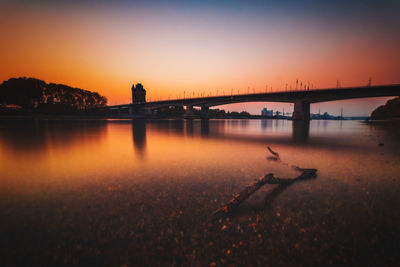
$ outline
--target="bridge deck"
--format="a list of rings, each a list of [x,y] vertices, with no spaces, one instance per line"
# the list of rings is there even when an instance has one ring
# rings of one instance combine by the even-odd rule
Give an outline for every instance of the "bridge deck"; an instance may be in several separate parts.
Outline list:
[[[199,97],[191,98],[185,98],[170,100],[155,101],[137,104],[128,104],[108,106],[109,109],[127,108],[133,105],[148,108],[155,109],[168,106],[202,106],[209,107],[233,103],[248,102],[279,102],[294,103],[298,101],[306,101],[309,103],[313,103],[340,100],[346,99],[372,97],[395,96],[400,96],[400,84],[395,84],[391,85],[363,86],[354,87],[330,88],[307,90],[298,90],[271,92],[247,94],[238,94],[218,96]]]

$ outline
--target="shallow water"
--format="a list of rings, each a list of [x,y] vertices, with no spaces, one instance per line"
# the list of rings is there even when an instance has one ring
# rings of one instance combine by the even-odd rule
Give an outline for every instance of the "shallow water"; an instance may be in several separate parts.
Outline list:
[[[371,125],[356,121],[311,121],[310,126],[283,120],[180,120],[148,121],[112,120],[107,121],[3,120],[0,124],[0,206],[1,259],[6,265],[25,264],[104,264],[108,265],[181,264],[217,265],[222,264],[281,264],[285,265],[312,264],[397,264],[400,258],[397,248],[400,240],[400,131],[398,124]],[[288,186],[266,185],[229,216],[211,221],[212,213],[255,179],[271,172],[280,177],[297,177],[291,165],[319,169],[317,178],[298,182]],[[279,153],[283,162],[268,161],[267,145]]]

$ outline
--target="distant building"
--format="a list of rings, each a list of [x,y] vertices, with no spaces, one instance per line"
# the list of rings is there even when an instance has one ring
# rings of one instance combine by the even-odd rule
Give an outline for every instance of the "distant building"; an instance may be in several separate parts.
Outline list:
[[[335,120],[344,119],[340,116],[335,116],[328,114],[330,113],[324,112],[323,114],[317,113],[319,114],[310,114],[310,118],[312,119],[319,120]]]
[[[261,115],[264,116],[273,116],[273,110],[268,110],[267,108],[263,108],[261,112]]]
[[[136,88],[134,84],[132,86],[132,103],[145,103],[146,101],[146,91],[141,83],[137,83],[136,86]]]

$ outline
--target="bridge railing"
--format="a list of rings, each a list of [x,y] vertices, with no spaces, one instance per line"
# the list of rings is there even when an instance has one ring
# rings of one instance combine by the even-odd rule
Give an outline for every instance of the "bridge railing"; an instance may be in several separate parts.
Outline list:
[[[206,95],[202,94],[198,94],[197,96],[192,97],[188,97],[184,96],[173,99],[167,98],[169,99],[161,99],[154,101],[148,101],[153,103],[162,102],[172,101],[193,100],[206,99],[222,97],[235,97],[256,95],[273,94],[283,93],[306,92],[321,91],[334,90],[343,89],[343,90],[363,88],[377,87],[386,85],[381,85],[375,86],[367,85],[365,86],[360,86],[344,87],[338,86],[334,88],[333,87],[323,88],[318,88],[286,89],[279,89],[272,92],[272,89],[263,91],[253,91],[252,94],[249,90],[247,93],[240,93],[239,90],[231,90],[231,94],[216,94],[214,95],[210,93]],[[235,94],[234,91],[239,92]]]

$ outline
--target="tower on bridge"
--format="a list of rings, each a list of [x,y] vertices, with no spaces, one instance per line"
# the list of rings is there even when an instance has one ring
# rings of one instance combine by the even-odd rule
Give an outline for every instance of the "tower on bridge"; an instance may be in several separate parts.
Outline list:
[[[132,104],[145,103],[146,101],[146,91],[141,83],[137,83],[135,87],[134,83],[132,86]]]

